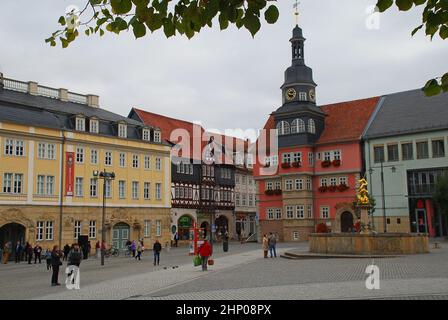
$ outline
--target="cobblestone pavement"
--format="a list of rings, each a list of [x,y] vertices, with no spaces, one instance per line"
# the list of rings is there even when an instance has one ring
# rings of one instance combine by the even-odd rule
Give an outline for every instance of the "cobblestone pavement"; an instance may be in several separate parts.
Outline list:
[[[191,257],[185,256],[185,249],[173,250],[165,255],[165,266],[178,265],[176,269],[159,267],[154,268],[149,261],[140,263],[120,258],[102,268],[98,266],[99,261],[90,261],[82,265],[81,290],[68,290],[64,287],[52,288],[48,285],[50,274],[46,272],[44,281],[39,280],[41,288],[36,290],[33,283],[27,286],[25,281],[15,281],[12,277],[24,274],[18,269],[29,270],[28,266],[10,267],[10,271],[0,267],[0,298],[74,299],[206,299],[221,300],[238,299],[380,299],[446,299],[448,295],[448,242],[444,242],[441,249],[434,249],[428,254],[379,259],[320,259],[290,260],[281,258],[273,259],[260,259],[261,251],[258,244],[231,245],[231,255],[216,251],[215,264],[207,273],[192,266]],[[367,276],[365,272],[366,266],[376,264],[380,270],[380,290],[367,290],[365,286]],[[280,253],[293,248],[297,250],[306,250],[307,243],[281,244]],[[42,277],[40,271],[33,276],[35,281]]]

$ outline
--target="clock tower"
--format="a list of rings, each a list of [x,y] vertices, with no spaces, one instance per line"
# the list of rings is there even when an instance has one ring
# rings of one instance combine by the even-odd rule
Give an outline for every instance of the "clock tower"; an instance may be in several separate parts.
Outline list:
[[[316,106],[316,89],[317,85],[313,79],[313,70],[305,64],[305,39],[301,28],[297,24],[293,30],[293,34],[290,40],[291,46],[292,61],[291,66],[287,68],[284,75],[285,81],[281,87],[282,93],[282,106],[276,110],[273,114],[278,132],[279,147],[290,147],[300,145],[307,145],[314,144],[318,139],[324,128],[324,121],[325,115],[320,108]]]

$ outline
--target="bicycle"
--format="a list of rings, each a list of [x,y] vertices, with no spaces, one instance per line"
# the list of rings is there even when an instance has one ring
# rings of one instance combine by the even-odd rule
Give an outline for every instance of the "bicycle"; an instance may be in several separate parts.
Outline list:
[[[119,249],[114,247],[110,247],[112,248],[106,250],[105,253],[105,257],[108,258],[111,256],[118,257],[119,255]]]

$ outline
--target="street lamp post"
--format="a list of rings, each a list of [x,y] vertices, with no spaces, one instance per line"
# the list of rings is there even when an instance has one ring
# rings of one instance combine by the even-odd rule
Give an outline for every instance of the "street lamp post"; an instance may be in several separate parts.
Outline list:
[[[102,267],[104,265],[105,255],[105,245],[106,232],[105,228],[106,206],[106,181],[110,181],[115,179],[115,173],[113,172],[107,172],[104,168],[104,171],[100,172],[95,170],[92,175],[97,179],[103,179],[103,196],[102,217],[102,230],[101,251],[101,263]]]
[[[391,167],[392,172],[395,173],[396,171],[396,167],[394,166],[384,166],[384,162],[385,161],[381,160],[380,167],[381,188],[382,201],[383,213],[383,229],[385,234],[387,231],[387,221],[386,217],[385,200],[384,172],[384,168],[387,167]],[[374,171],[371,167],[369,170],[370,176]]]

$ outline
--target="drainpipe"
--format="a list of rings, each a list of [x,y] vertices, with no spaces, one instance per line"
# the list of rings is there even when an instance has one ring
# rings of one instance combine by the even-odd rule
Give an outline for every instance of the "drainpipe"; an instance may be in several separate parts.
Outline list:
[[[63,192],[64,170],[64,165],[65,143],[66,140],[65,135],[65,130],[63,129],[61,130],[62,134],[61,154],[60,165],[60,194],[59,215],[59,249],[63,248],[62,247],[62,231],[63,221],[62,223],[63,215]]]

